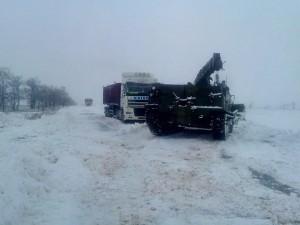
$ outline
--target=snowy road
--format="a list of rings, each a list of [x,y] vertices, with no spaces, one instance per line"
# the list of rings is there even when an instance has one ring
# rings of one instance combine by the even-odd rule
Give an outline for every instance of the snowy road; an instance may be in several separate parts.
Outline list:
[[[216,142],[207,134],[185,132],[167,137],[154,137],[143,124],[123,124],[116,120],[103,117],[102,109],[94,108],[77,107],[64,108],[54,115],[45,115],[39,120],[25,120],[23,114],[0,114],[0,224],[7,225],[21,224],[26,225],[126,225],[159,224],[165,225],[186,224],[214,225],[225,224],[231,225],[244,224],[258,225],[281,224],[300,224],[300,111],[281,111],[259,110],[248,112],[247,121],[242,121],[226,142]]]

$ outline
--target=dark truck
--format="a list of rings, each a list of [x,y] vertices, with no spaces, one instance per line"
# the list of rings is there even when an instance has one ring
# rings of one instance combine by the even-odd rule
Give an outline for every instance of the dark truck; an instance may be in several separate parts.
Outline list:
[[[184,128],[199,129],[211,131],[215,139],[226,139],[228,133],[232,132],[234,124],[237,123],[240,113],[245,110],[244,104],[233,104],[233,98],[225,81],[220,82],[218,73],[213,84],[211,76],[214,72],[221,70],[224,66],[219,53],[214,53],[213,56],[202,68],[197,75],[194,84],[190,83],[183,85],[161,84],[160,83],[153,85],[149,98],[149,102],[146,106],[146,122],[151,132],[156,135],[165,135],[175,132]]]
[[[108,117],[120,117],[120,113],[121,105],[120,107],[121,101],[121,83],[114,83],[116,84],[112,84],[105,87],[103,87],[103,104],[106,105],[104,109],[105,116]]]
[[[86,106],[92,106],[93,104],[93,99],[91,98],[85,98],[84,102]]]

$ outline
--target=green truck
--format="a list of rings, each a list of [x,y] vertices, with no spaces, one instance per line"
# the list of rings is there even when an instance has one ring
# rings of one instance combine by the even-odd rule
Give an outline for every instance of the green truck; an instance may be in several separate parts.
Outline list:
[[[232,132],[234,125],[239,120],[240,116],[245,110],[244,104],[233,104],[234,96],[230,94],[229,88],[225,81],[220,82],[218,73],[215,77],[214,83],[211,76],[216,72],[223,69],[223,63],[219,53],[214,53],[212,57],[202,68],[197,75],[193,84],[189,83],[185,85],[180,85],[164,84],[158,83],[153,85],[149,97],[149,101],[146,105],[146,122],[151,132],[156,135],[164,135],[176,132],[184,128],[191,129],[199,129],[211,131],[215,139],[225,140],[228,134]]]

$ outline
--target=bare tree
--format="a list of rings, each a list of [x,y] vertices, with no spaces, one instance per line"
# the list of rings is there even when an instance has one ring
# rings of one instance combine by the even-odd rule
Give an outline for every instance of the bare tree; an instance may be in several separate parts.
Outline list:
[[[8,95],[9,82],[10,74],[9,69],[5,68],[1,68],[0,71],[0,105],[3,112],[6,110]]]
[[[34,78],[30,78],[30,79],[26,81],[26,84],[29,88],[28,93],[28,97],[30,108],[31,109],[35,109],[37,105],[38,99],[39,90],[40,84],[39,80],[38,80]]]
[[[74,105],[75,103],[71,97],[69,95],[64,87],[59,88],[51,86],[44,85],[40,85],[36,80],[31,79],[26,82],[29,87],[29,100],[31,108],[33,109],[37,108],[39,110],[44,110],[48,108],[55,109],[55,108],[67,106]]]
[[[19,108],[21,97],[21,92],[20,87],[22,84],[22,78],[19,76],[15,76],[13,74],[10,78],[10,87],[11,91],[10,95],[10,99],[12,110],[15,111],[19,110]]]
[[[64,87],[59,88],[57,87],[42,85],[38,79],[31,78],[24,82],[20,76],[16,76],[11,74],[9,70],[4,68],[0,69],[0,109],[3,111],[18,111],[19,109],[21,99],[27,99],[30,109],[34,109],[43,110],[50,108],[55,109],[55,108],[67,106],[75,104],[73,100],[69,95]]]

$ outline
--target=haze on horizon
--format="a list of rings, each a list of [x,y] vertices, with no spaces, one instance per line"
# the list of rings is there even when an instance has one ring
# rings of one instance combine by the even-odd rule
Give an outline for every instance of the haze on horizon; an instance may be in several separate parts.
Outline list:
[[[170,1],[162,0],[144,1],[132,0],[98,1],[94,0],[88,1],[70,0],[58,1],[18,0],[2,0],[1,4],[0,25],[0,67],[9,67],[12,72],[25,78],[37,77],[44,83],[66,87],[72,96],[79,102],[86,97],[93,97],[97,103],[101,103],[102,86],[121,79],[121,73],[140,71],[154,73],[160,82],[171,83],[185,83],[193,81],[198,71],[211,56],[213,52],[220,52],[226,62],[221,77],[227,79],[232,92],[240,102],[275,105],[294,101],[300,105],[300,1],[296,0],[282,1],[278,0],[230,1],[223,0],[203,1]]]

